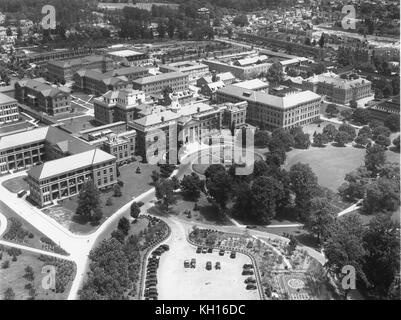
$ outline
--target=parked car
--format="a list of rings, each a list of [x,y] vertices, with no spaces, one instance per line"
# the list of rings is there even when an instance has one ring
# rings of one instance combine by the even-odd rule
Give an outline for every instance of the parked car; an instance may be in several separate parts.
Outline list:
[[[206,264],[206,268],[207,270],[211,270],[212,269],[212,265],[211,261],[208,261]]]
[[[244,283],[248,284],[249,283],[256,283],[256,281],[253,277],[249,277],[245,279],[244,282]]]
[[[22,190],[17,193],[18,198],[22,198],[27,192],[26,190]]]
[[[206,247],[202,249],[202,253],[205,254],[207,253],[207,248]]]
[[[201,247],[197,247],[196,253],[201,253],[202,252],[202,248]]]
[[[196,260],[197,259],[193,258],[192,257],[191,262],[190,264],[191,268],[195,268],[196,266]]]
[[[221,265],[220,262],[216,262],[215,267],[216,270],[220,270],[221,269]]]
[[[184,268],[189,268],[190,266],[190,261],[189,260],[185,260],[184,263]]]
[[[253,290],[257,289],[256,285],[254,284],[247,284],[246,289],[247,290]]]
[[[253,269],[253,265],[251,264],[244,264],[243,267],[245,269]]]
[[[236,259],[236,252],[234,251],[232,251],[230,255],[230,258],[234,259],[235,257]]]
[[[225,252],[225,250],[221,249],[219,252],[220,257],[221,256],[224,256]]]
[[[252,275],[255,273],[253,271],[248,269],[244,269],[242,272],[242,275]]]
[[[164,251],[169,251],[169,246],[166,244],[164,244],[159,247],[163,248]]]
[[[208,253],[212,253],[213,252],[213,248],[209,247],[207,251]]]

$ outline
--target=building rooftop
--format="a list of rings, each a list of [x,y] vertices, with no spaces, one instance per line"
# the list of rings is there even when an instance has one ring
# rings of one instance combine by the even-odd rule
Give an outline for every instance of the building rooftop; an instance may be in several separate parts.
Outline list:
[[[46,179],[76,170],[87,167],[103,163],[107,161],[111,161],[115,159],[115,157],[99,149],[95,149],[84,152],[70,156],[46,162],[46,163],[33,167],[29,170],[28,175],[38,180]]]
[[[308,90],[295,93],[289,94],[283,97],[273,95],[263,92],[259,91],[255,91],[242,88],[233,85],[229,85],[217,91],[227,95],[234,96],[245,101],[254,101],[263,104],[282,109],[286,109],[300,104],[306,102],[316,99],[320,99],[321,96],[313,92]]]
[[[0,93],[0,105],[4,104],[15,103],[17,102],[17,100],[2,93]]]
[[[144,77],[132,81],[135,83],[143,85],[159,81],[165,81],[170,79],[174,79],[186,76],[189,76],[185,74],[180,72],[172,72],[168,73],[164,73],[157,75]]]
[[[102,56],[86,56],[88,57],[72,59],[67,60],[63,60],[49,61],[48,64],[51,65],[59,67],[66,68],[71,66],[84,65],[89,63],[93,63],[102,61],[107,59]]]
[[[145,127],[154,125],[169,121],[174,120],[180,117],[180,115],[172,111],[168,110],[160,112],[150,114],[142,118],[133,121],[133,123],[138,124]]]
[[[134,56],[143,55],[143,53],[141,52],[136,51],[128,49],[123,49],[125,50],[114,51],[108,52],[108,55],[111,55],[124,58]]]
[[[263,81],[259,79],[251,79],[253,80],[249,80],[233,84],[234,85],[245,89],[256,90],[264,88],[266,88],[270,85],[268,83]]]
[[[66,91],[65,87],[53,87],[53,86],[46,83],[44,79],[40,78],[35,78],[37,79],[24,79],[17,82],[18,85],[22,87],[26,87],[41,93],[43,96],[48,97],[54,97],[60,94],[65,94],[70,92]]]
[[[346,89],[353,87],[356,87],[364,84],[368,84],[372,83],[368,80],[362,78],[354,79],[344,79],[339,76],[336,74],[331,72],[327,72],[319,75],[315,75],[305,80],[308,82],[317,83],[325,83],[330,84],[339,88]]]

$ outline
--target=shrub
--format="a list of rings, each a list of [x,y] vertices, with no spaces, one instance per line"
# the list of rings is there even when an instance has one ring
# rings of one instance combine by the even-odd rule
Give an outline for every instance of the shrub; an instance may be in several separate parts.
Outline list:
[[[30,239],[34,238],[34,234],[30,232],[28,236]]]
[[[9,268],[10,263],[9,260],[7,260],[3,262],[1,266],[3,268],[1,269],[5,269]]]
[[[124,182],[122,180],[118,180],[118,184],[121,188],[122,187],[124,186]]]
[[[112,206],[113,204],[112,198],[110,197],[109,197],[106,202],[106,206]]]
[[[17,261],[17,257],[15,254],[12,258],[12,261],[15,262]]]
[[[113,189],[114,191],[114,197],[121,197],[122,195],[121,188],[119,184],[115,184]]]

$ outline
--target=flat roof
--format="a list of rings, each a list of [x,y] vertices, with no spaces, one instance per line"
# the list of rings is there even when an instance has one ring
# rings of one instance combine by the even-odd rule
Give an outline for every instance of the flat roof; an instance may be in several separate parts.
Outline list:
[[[128,49],[123,49],[125,50],[120,50],[116,51],[108,52],[108,55],[111,55],[121,57],[127,57],[139,55],[143,55],[144,53]]]
[[[253,90],[257,89],[264,88],[268,87],[270,85],[268,83],[263,81],[259,79],[253,79],[251,80],[244,81],[242,82],[232,84],[234,85],[245,89],[249,89]]]
[[[290,108],[299,104],[307,102],[312,100],[321,98],[321,96],[313,92],[308,90],[295,93],[289,94],[283,97],[279,96],[272,95],[264,92],[259,91],[255,91],[246,89],[232,85],[227,85],[227,86],[217,91],[226,94],[236,97],[245,101],[253,101],[270,106],[282,109]]]
[[[171,79],[173,79],[181,77],[187,77],[189,76],[185,74],[180,72],[171,72],[169,73],[163,73],[158,75],[150,76],[145,77],[134,80],[133,79],[133,83],[142,84],[142,85],[159,81],[163,81]]]
[[[29,170],[28,175],[38,180],[50,178],[76,170],[89,166],[104,163],[104,162],[114,160],[115,158],[114,156],[99,149],[92,150],[70,156],[50,161],[47,162],[41,165],[35,166]]]
[[[9,96],[2,93],[0,93],[0,104],[4,104],[15,103],[17,102],[17,100]]]

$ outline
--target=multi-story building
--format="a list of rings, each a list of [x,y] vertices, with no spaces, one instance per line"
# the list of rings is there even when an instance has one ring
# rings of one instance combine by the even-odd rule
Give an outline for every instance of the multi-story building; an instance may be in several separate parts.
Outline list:
[[[100,148],[104,151],[109,153],[116,157],[117,166],[123,164],[131,160],[135,154],[135,145],[136,131],[125,122],[122,121],[85,130],[80,132],[81,137],[86,140],[92,145]]]
[[[372,118],[382,121],[385,121],[388,116],[394,114],[400,116],[400,97],[399,95],[396,97],[394,97],[382,102],[376,103],[370,107],[368,109]]]
[[[0,93],[0,125],[14,122],[19,121],[20,117],[17,101],[14,99],[4,94]]]
[[[129,87],[129,81],[127,77],[123,76],[117,76],[115,77],[108,74],[110,73],[102,73],[97,71],[91,70],[80,70],[74,74],[74,87],[87,93],[98,95],[103,94],[110,90],[114,91],[117,90],[121,90]]]
[[[113,70],[113,62],[110,58],[106,58],[102,56],[87,56],[87,57],[75,59],[67,60],[62,60],[52,61],[48,62],[47,67],[50,81],[58,80],[56,81],[72,81],[74,74],[80,70],[98,70],[103,73]]]
[[[259,91],[264,91],[268,90],[269,86],[269,84],[259,79],[251,79],[253,80],[249,80],[236,83],[232,84],[234,85],[241,88],[250,90]]]
[[[125,90],[109,91],[101,97],[94,99],[94,112],[96,121],[103,124],[107,124],[120,121],[128,122],[137,118],[142,105],[151,103],[146,100],[145,93],[141,91],[130,89]]]
[[[177,62],[166,65],[161,65],[159,68],[160,71],[164,73],[172,72],[176,72],[178,71],[188,75],[189,77],[189,81],[192,82],[196,81],[199,78],[209,73],[209,67],[206,65],[201,63],[186,61],[182,61],[184,62]]]
[[[266,73],[272,64],[267,62],[258,63],[257,60],[254,63],[254,59],[241,59],[243,60],[240,64],[232,63],[227,63],[222,61],[214,60],[204,60],[203,63],[209,66],[210,71],[213,71],[218,73],[222,73],[229,72],[237,78],[243,80],[253,79],[258,76],[262,73]]]
[[[87,56],[87,55],[92,53],[92,48],[82,48],[78,49],[67,50],[69,49],[59,50],[39,52],[27,52],[27,50],[23,50],[17,51],[16,56],[17,62],[20,64],[29,63],[33,63],[37,64],[42,63],[49,61],[55,60],[76,58],[81,57]]]
[[[229,85],[217,91],[217,103],[231,102],[236,103],[242,101],[248,101],[248,106],[246,116],[248,122],[256,124],[264,127],[268,130],[273,130],[277,128],[282,128],[289,129],[298,126],[306,125],[320,119],[320,107],[322,99],[321,96],[311,91],[306,91],[298,92],[294,91],[279,95],[274,95],[260,91],[255,91],[242,88],[233,85]]]
[[[189,78],[188,74],[184,74],[180,72],[170,72],[168,73],[164,73],[157,75],[144,77],[133,81],[133,88],[142,91],[147,95],[154,94],[161,94],[166,87],[170,87],[174,91],[180,91],[187,90],[189,85]]]
[[[136,66],[131,66],[133,67],[128,67],[116,69],[108,72],[106,74],[113,77],[124,76],[130,81],[149,75],[149,71],[147,68]]]
[[[0,174],[4,174],[14,170],[20,170],[25,169],[42,162],[59,158],[93,149],[91,145],[70,135],[66,132],[55,127],[43,127],[2,137],[0,140]]]
[[[22,103],[51,115],[55,115],[61,113],[69,112],[71,108],[70,101],[70,93],[65,87],[57,87],[47,84],[44,79],[40,78],[35,79],[26,79],[16,82],[15,87],[15,96],[18,102]]]
[[[30,169],[27,180],[30,188],[30,198],[41,207],[54,203],[56,201],[68,198],[78,194],[86,181],[92,180],[98,189],[104,189],[114,185],[117,181],[116,162],[116,158],[110,154],[98,149],[94,149],[67,157],[61,158],[43,163]]]
[[[358,100],[372,95],[371,85],[370,81],[362,78],[354,79],[344,79],[333,73],[323,73],[325,74],[316,75],[303,81],[302,85],[304,90],[309,90],[317,93],[323,96],[326,96],[326,99],[332,102],[345,105],[349,103],[352,100]]]
[[[160,157],[162,153],[174,150],[178,146],[192,142],[200,142],[207,137],[220,132],[223,122],[224,106],[212,106],[202,103],[198,103],[191,105],[173,108],[159,112],[156,112],[131,122],[129,125],[137,131],[136,149],[138,153],[149,161],[153,157]]]
[[[223,125],[230,127],[233,125],[236,128],[242,127],[246,122],[246,115],[248,106],[248,102],[246,101],[240,101],[242,102],[232,103],[226,103],[222,106],[224,106],[223,119]]]

